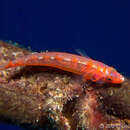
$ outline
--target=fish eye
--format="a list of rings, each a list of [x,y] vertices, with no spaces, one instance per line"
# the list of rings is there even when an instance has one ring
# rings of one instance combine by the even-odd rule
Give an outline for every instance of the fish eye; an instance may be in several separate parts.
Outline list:
[[[106,79],[109,81],[111,81],[113,79],[110,77]]]

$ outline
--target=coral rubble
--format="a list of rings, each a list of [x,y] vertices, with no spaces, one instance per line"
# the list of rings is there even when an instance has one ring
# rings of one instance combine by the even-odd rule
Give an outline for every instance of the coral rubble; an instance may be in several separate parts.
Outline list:
[[[0,72],[0,120],[5,122],[9,121],[20,125],[27,124],[38,126],[41,128],[48,122],[58,129],[64,130],[87,129],[91,130],[96,129],[116,129],[114,130],[123,129],[129,129],[130,127],[130,80],[125,81],[122,85],[115,85],[107,84],[103,86],[99,86],[95,84],[84,83],[80,77],[71,73],[66,72],[56,69],[48,67],[31,66],[29,67],[18,67],[5,70]],[[0,40],[0,65],[8,61],[8,60],[12,60],[29,54],[30,52],[26,50],[4,42]]]

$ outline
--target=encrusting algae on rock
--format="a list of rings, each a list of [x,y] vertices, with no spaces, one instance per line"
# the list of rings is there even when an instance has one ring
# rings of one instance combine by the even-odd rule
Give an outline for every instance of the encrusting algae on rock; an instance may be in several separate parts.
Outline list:
[[[0,120],[6,122],[7,120],[11,123],[20,124],[22,127],[24,124],[33,125],[44,129],[46,125],[50,126],[54,128],[65,130],[86,129],[92,130],[95,129],[113,129],[118,130],[119,128],[124,129],[128,129],[130,126],[130,105],[129,107],[130,101],[130,82],[128,78],[123,84],[119,85],[106,84],[99,87],[97,84],[91,83],[86,84],[81,80],[80,76],[67,72],[49,67],[33,66],[29,66],[27,67],[22,67],[10,68],[6,70],[0,71]],[[31,53],[29,51],[4,42],[0,40],[0,64],[3,64],[10,60],[13,60],[17,58],[22,57]]]

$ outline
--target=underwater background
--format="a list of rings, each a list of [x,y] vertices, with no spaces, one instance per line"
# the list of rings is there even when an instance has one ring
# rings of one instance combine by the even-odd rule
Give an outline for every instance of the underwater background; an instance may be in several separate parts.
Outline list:
[[[129,56],[130,46],[130,25],[128,22],[130,17],[128,11],[130,8],[128,7],[129,3],[128,0],[94,0],[89,1],[85,0],[81,1],[75,0],[36,0],[38,1],[32,0],[24,0],[20,1],[16,0],[0,0],[0,40],[7,40],[10,44],[17,42],[26,48],[30,47],[34,51],[43,51],[47,50],[54,51],[65,51],[67,52],[76,53],[75,49],[80,49],[86,52],[87,55],[92,58],[103,62],[116,68],[120,72],[126,76],[129,76],[130,72],[129,66],[130,66]],[[23,128],[21,128],[9,125],[0,124],[0,129],[8,129],[19,130]]]

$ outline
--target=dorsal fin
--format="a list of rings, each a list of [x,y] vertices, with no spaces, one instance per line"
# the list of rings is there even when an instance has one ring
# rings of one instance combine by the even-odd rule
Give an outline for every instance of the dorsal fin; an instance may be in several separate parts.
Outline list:
[[[82,56],[83,56],[87,58],[91,59],[86,53],[83,49],[75,49],[76,52]]]

